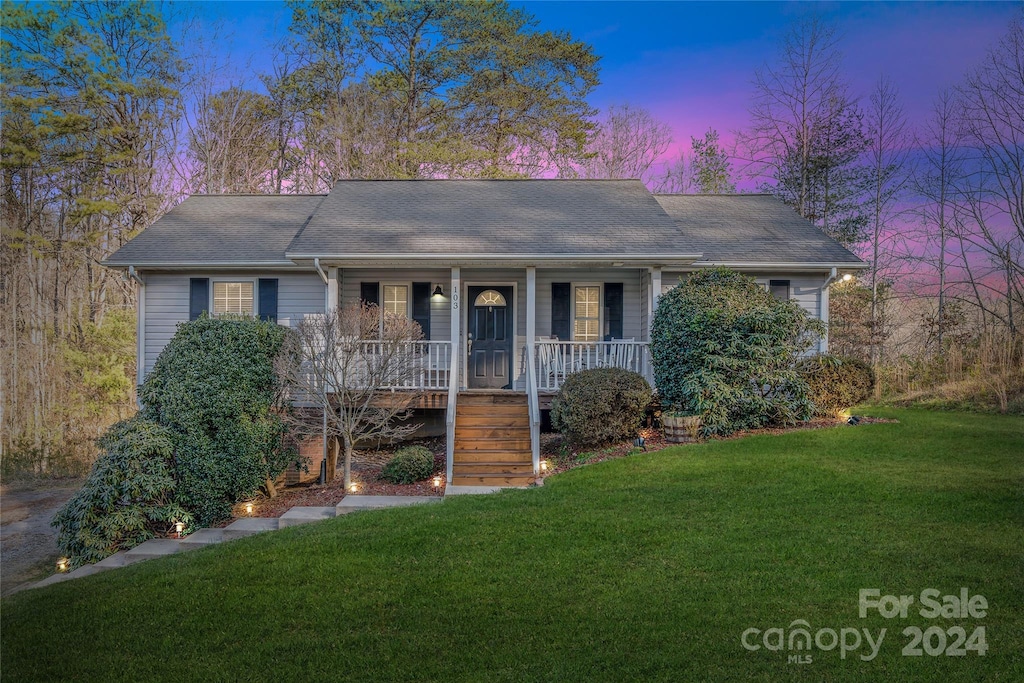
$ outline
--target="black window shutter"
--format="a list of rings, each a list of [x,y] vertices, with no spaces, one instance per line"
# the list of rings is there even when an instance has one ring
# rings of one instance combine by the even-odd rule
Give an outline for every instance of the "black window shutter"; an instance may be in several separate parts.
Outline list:
[[[195,320],[199,318],[204,311],[208,311],[210,304],[210,286],[208,278],[190,278],[190,307],[189,320]]]
[[[429,282],[412,282],[412,319],[421,326],[424,340],[430,340],[430,308],[431,286]]]
[[[258,282],[258,311],[260,319],[276,323],[278,315],[278,279],[264,279],[260,278]]]
[[[605,337],[605,341],[623,338],[623,283],[605,283],[604,288],[605,324],[608,331]]]
[[[380,282],[359,282],[359,297],[364,304],[373,304],[375,307],[380,305]]]
[[[552,283],[551,288],[552,293],[551,310],[551,335],[560,340],[567,341],[571,339],[570,330],[571,306],[570,295],[571,283]]]

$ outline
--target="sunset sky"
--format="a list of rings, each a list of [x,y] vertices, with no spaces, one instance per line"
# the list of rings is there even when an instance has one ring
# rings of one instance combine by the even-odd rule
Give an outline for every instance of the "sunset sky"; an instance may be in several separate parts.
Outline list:
[[[881,73],[890,76],[900,89],[908,117],[912,123],[923,119],[937,90],[955,83],[1005,31],[1010,18],[1020,13],[1020,4],[1008,2],[948,3],[918,2],[890,3],[664,2],[515,2],[533,14],[545,29],[564,30],[592,45],[601,59],[601,84],[590,98],[597,107],[626,102],[645,107],[673,127],[675,143],[665,157],[676,157],[680,148],[688,149],[690,136],[699,136],[709,127],[717,128],[728,146],[734,130],[745,126],[754,70],[774,57],[779,40],[796,17],[815,12],[840,26],[847,78],[857,92],[865,96]],[[290,12],[283,2],[226,1],[189,3],[207,26],[223,21],[222,38],[218,43],[236,73],[248,74],[268,70],[273,44],[286,35]]]

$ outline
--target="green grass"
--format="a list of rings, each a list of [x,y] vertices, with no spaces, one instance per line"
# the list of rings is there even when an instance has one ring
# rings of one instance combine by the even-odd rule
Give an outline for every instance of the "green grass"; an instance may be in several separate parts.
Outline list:
[[[548,480],[543,488],[448,500],[443,505],[357,514],[172,557],[16,595],[2,603],[2,671],[5,681],[432,680],[447,681],[820,680],[1024,680],[1024,419],[875,408],[874,413],[897,417],[901,422],[800,432],[684,447],[588,466]],[[739,637],[746,628],[788,627],[797,618],[822,627],[888,629],[879,656],[871,662],[814,649],[811,665],[787,664],[785,652],[743,650]],[[858,617],[858,589],[917,595],[926,587],[957,594],[962,585],[986,597],[990,607],[985,619],[925,620],[913,605],[907,620]],[[987,655],[903,657],[905,626],[986,626]]]

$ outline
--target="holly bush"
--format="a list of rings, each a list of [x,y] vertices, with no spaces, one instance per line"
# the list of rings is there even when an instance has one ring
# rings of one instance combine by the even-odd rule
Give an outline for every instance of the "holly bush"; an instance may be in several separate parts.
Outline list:
[[[725,268],[698,271],[660,298],[652,326],[651,353],[656,385],[664,408],[703,417],[703,436],[730,434],[735,431],[809,419],[812,408],[807,385],[795,368],[798,357],[811,348],[824,331],[824,324],[808,315],[795,301],[779,301],[752,278]]]
[[[247,317],[218,318],[204,317],[180,325],[140,390],[145,416],[169,429],[175,448],[176,501],[193,513],[198,524],[205,525],[230,516],[232,504],[253,494],[277,477],[298,458],[276,406],[278,383],[273,364],[289,330],[274,323]]]

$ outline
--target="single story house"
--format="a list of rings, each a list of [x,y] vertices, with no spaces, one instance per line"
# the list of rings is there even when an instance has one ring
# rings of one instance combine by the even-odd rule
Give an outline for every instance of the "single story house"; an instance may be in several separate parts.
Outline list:
[[[532,477],[538,470],[540,416],[568,372],[612,364],[652,377],[648,349],[650,325],[659,296],[689,272],[722,265],[750,274],[779,297],[795,300],[812,315],[828,322],[828,285],[838,276],[864,268],[865,263],[772,196],[757,194],[717,195],[653,195],[638,180],[356,180],[339,182],[327,195],[205,195],[189,197],[104,261],[106,266],[125,270],[138,286],[138,380],[140,384],[179,324],[205,312],[255,314],[285,325],[361,299],[378,304],[384,313],[409,316],[423,327],[422,371],[408,388],[426,392],[425,409],[443,415],[448,437],[448,481],[458,483],[517,483]]]

